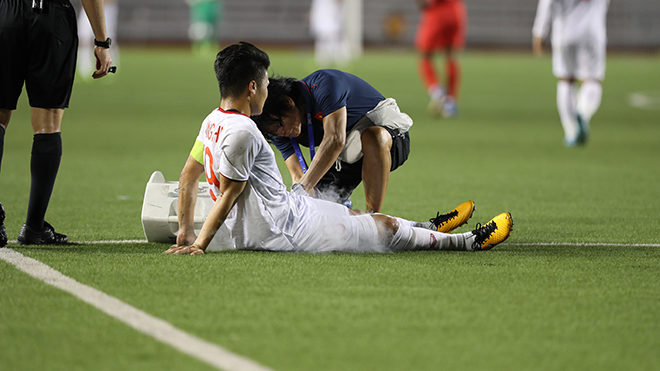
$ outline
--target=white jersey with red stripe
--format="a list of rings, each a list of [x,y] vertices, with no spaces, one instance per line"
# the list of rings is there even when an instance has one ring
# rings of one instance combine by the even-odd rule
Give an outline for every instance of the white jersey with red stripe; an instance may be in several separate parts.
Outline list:
[[[271,147],[252,120],[247,116],[237,112],[225,111],[219,108],[210,113],[203,122],[197,140],[203,143],[203,163],[208,183],[211,185],[211,197],[215,200],[221,196],[219,188],[219,177],[247,183],[225,221],[231,240],[227,245],[240,249],[260,249],[280,251],[303,250],[321,251],[325,248],[334,251],[343,248],[345,243],[327,244],[329,230],[335,233],[338,228],[325,228],[327,233],[319,233],[324,220],[326,225],[331,224],[326,219],[338,217],[337,224],[349,224],[348,229],[356,229],[354,218],[348,218],[348,209],[342,205],[289,193],[284,184]],[[355,248],[365,243],[355,237]]]
[[[537,11],[532,31],[534,36],[546,38],[552,22],[552,36],[551,41],[553,45],[590,44],[606,43],[606,16],[610,0],[539,0]]]
[[[225,222],[235,247],[265,248],[270,245],[274,245],[286,247],[291,245],[282,226],[286,226],[286,222],[282,220],[291,208],[289,204],[289,196],[278,169],[272,149],[251,119],[244,114],[223,110],[219,108],[209,114],[203,122],[197,140],[202,142],[204,146],[203,162],[208,183],[211,185],[211,196],[215,201],[221,194],[219,187],[219,177],[223,177],[236,181],[247,182],[245,189],[230,212]]]

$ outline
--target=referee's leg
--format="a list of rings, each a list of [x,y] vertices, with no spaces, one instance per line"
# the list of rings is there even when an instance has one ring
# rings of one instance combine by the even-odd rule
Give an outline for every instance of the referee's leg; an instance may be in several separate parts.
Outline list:
[[[31,112],[32,123],[34,135],[30,166],[31,174],[31,185],[26,224],[33,231],[43,231],[45,214],[51,197],[62,156],[62,143],[60,129],[64,109],[60,108],[54,109],[48,109],[32,107]]]
[[[0,108],[0,172],[1,170],[2,160],[4,148],[4,141],[5,133],[9,123],[11,116],[11,110],[5,109]]]
[[[78,43],[75,11],[67,0],[49,2],[48,13],[30,14],[29,18],[34,20],[30,25],[28,37],[29,41],[28,55],[32,68],[28,68],[25,86],[31,107],[31,121],[34,133],[30,164],[31,178],[30,194],[26,221],[17,241],[22,244],[67,243],[67,237],[58,233],[44,220],[59,169],[62,155],[61,123],[64,110],[69,104],[75,73]],[[39,68],[39,65],[51,66],[47,69]]]

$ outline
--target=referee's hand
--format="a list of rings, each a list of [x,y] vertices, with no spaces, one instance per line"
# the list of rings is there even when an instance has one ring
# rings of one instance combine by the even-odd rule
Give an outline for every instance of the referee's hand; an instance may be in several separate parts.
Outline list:
[[[108,48],[97,47],[94,48],[94,52],[96,59],[96,70],[92,76],[95,79],[97,79],[108,75],[112,62],[112,59]]]

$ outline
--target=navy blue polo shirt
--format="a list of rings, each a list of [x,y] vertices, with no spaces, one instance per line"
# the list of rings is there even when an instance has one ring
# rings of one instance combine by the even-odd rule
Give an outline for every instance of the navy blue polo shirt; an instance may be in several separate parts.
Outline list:
[[[343,107],[347,108],[347,133],[364,114],[376,107],[379,102],[385,99],[377,90],[364,80],[352,74],[333,69],[317,70],[296,84],[301,91],[305,104],[306,113],[302,123],[301,133],[297,140],[300,145],[309,147],[309,140],[306,115],[311,113],[314,138],[314,145],[319,146],[324,133],[322,121],[323,117],[332,113]],[[286,137],[276,137],[271,141],[281,153],[285,160],[295,153],[290,138]]]

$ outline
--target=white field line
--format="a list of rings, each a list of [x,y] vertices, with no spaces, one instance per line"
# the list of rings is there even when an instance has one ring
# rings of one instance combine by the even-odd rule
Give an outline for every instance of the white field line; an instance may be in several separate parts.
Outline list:
[[[0,248],[0,258],[32,276],[46,283],[69,293],[139,331],[156,339],[180,351],[219,369],[229,371],[270,371],[272,370],[251,360],[233,353],[215,344],[206,341],[180,330],[164,320],[154,317],[105,293],[80,283],[69,277],[34,259],[25,256],[9,248]]]
[[[514,246],[583,246],[596,247],[600,246],[627,247],[660,247],[660,244],[633,244],[611,243],[572,243],[554,242],[544,243],[541,242],[537,243],[503,243],[501,246],[509,245]]]
[[[645,109],[650,110],[655,110],[660,109],[660,91],[646,91],[644,92],[638,92],[632,93],[628,95],[628,104],[633,107]]]
[[[660,247],[660,244],[634,244],[612,243],[597,243],[563,242],[519,242],[521,243],[513,242],[505,242],[499,246],[505,246],[509,245],[514,246],[588,246],[595,247],[599,246],[628,247]],[[137,244],[148,243],[148,240],[139,240],[109,240],[87,241],[74,241],[73,243],[81,245],[92,244]],[[8,243],[18,243],[14,240]]]
[[[85,241],[71,241],[71,245],[99,244],[133,244],[148,243],[148,241],[146,240],[134,239],[136,240],[107,240]],[[17,240],[9,240],[8,243],[17,244]]]

